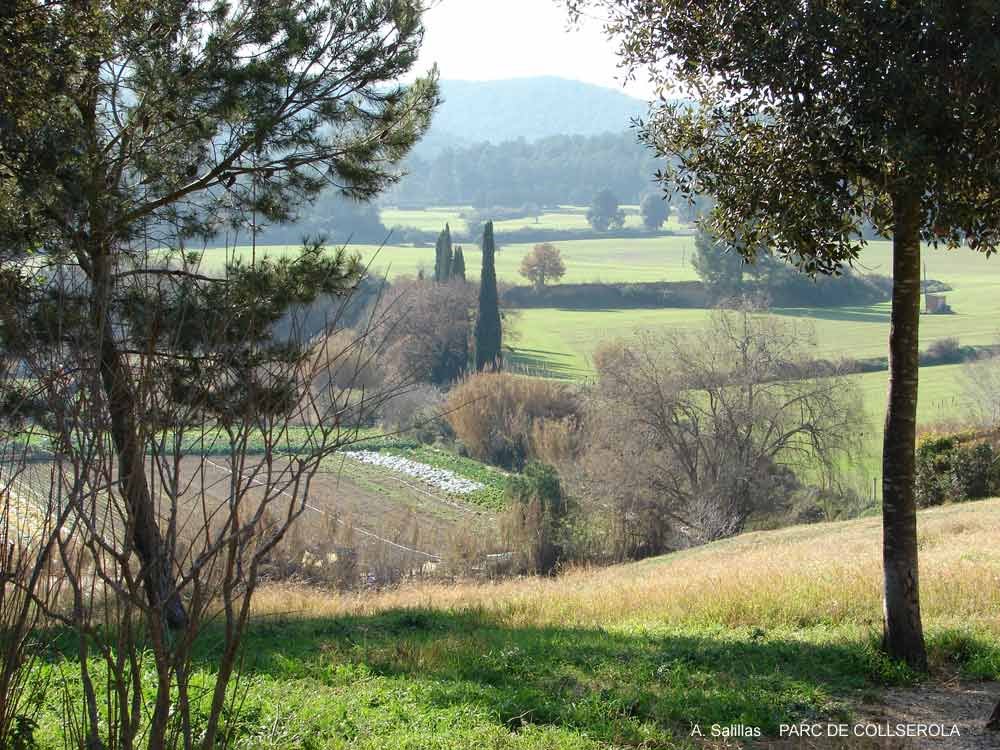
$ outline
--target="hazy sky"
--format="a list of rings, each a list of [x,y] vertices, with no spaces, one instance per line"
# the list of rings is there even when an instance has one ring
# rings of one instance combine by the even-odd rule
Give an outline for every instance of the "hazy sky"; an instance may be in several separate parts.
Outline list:
[[[575,79],[621,90],[622,73],[617,67],[615,45],[604,36],[598,21],[590,21],[569,31],[566,9],[554,0],[436,0],[436,4],[425,15],[425,40],[418,69],[426,69],[433,62],[438,63],[442,79],[487,80],[545,75]],[[643,82],[632,82],[624,90],[629,94],[642,98],[650,97],[652,88]]]

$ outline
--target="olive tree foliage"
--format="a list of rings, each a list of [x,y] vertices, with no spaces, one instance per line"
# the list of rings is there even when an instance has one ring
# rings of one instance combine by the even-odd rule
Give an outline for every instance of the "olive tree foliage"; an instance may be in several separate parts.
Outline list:
[[[993,3],[920,1],[903,3],[806,2],[781,0],[771,2],[606,0],[566,0],[572,13],[596,6],[606,12],[607,32],[618,40],[621,60],[631,74],[641,71],[689,102],[664,99],[640,126],[641,138],[669,163],[659,175],[681,198],[709,194],[716,205],[701,221],[713,236],[750,254],[762,246],[808,273],[836,274],[861,255],[866,225],[895,243],[890,389],[883,456],[885,611],[885,645],[888,653],[922,670],[927,664],[920,617],[914,479],[921,242],[952,248],[962,244],[991,255],[1000,240],[1000,50],[994,42],[1000,27],[1000,8]]]
[[[835,482],[838,466],[851,459],[864,421],[858,390],[844,377],[817,377],[809,334],[747,306],[739,310],[716,310],[704,331],[643,333],[633,340],[609,343],[594,357],[598,378],[587,412],[588,449],[582,463],[595,492],[614,500],[622,517],[635,528],[626,535],[638,537],[627,554],[654,554],[674,545],[703,543],[741,532],[752,515],[779,510],[796,485],[795,473],[803,470],[823,483]]]

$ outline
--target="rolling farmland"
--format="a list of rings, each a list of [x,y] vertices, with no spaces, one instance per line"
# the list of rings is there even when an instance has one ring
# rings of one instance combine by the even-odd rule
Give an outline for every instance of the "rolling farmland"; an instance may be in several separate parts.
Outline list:
[[[535,308],[515,311],[509,320],[510,361],[515,368],[526,373],[569,380],[585,380],[593,376],[591,356],[596,345],[603,340],[629,337],[642,330],[698,330],[712,312],[704,309],[579,309]],[[956,314],[921,317],[921,348],[943,339],[957,338],[963,346],[996,344],[1000,330],[1000,261],[963,249],[954,251],[926,248],[924,254],[927,276],[952,286],[946,297]],[[698,279],[691,263],[695,237],[673,218],[667,228],[688,233],[651,238],[566,240],[557,242],[567,268],[564,283],[682,281]],[[870,306],[774,309],[774,313],[814,332],[816,356],[831,359],[884,357],[887,351],[890,305],[883,303]],[[919,419],[923,425],[957,417],[963,410],[963,366],[922,367]],[[391,278],[433,269],[433,247],[353,245],[375,272]],[[433,230],[449,221],[455,229],[464,227],[458,215],[465,207],[448,207],[418,211],[384,210],[384,223]],[[877,445],[887,385],[887,372],[851,376],[860,386],[871,423],[872,446]],[[533,243],[502,245],[496,256],[498,279],[509,284],[525,283],[518,273],[521,259]],[[855,267],[862,272],[889,274],[891,243],[876,240],[867,246]],[[557,213],[543,214],[539,227],[569,229],[585,227],[585,207],[564,207]],[[464,244],[469,278],[476,278],[481,257],[477,248]],[[218,271],[227,255],[225,250],[212,248],[205,253],[204,267]],[[275,255],[296,252],[292,246],[259,246],[256,253]],[[529,219],[497,223],[498,228],[513,229],[534,223]],[[628,207],[630,221],[637,220],[636,207]],[[246,257],[250,248],[241,247],[235,251]]]
[[[698,277],[690,266],[693,238],[686,235],[667,235],[662,237],[630,239],[591,239],[553,242],[561,252],[567,267],[566,283],[680,280],[694,280]],[[434,246],[418,247],[387,244],[383,247],[365,244],[352,244],[347,249],[358,253],[375,275],[387,274],[390,279],[401,276],[415,276],[422,268],[426,273],[433,270]],[[516,284],[524,283],[518,272],[522,257],[532,248],[534,243],[500,245],[496,257],[498,281]],[[200,270],[211,273],[220,272],[226,260],[234,254],[244,259],[250,259],[250,246],[239,246],[234,249],[210,248],[204,252]],[[463,247],[469,278],[478,278],[482,254],[476,246],[455,241]],[[299,247],[291,245],[266,245],[257,247],[257,257],[280,257],[297,253]]]

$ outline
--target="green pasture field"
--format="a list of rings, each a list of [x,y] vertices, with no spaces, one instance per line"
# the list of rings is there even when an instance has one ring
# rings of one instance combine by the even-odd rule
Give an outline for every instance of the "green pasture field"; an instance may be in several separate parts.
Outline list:
[[[508,340],[514,348],[510,360],[515,369],[533,374],[582,381],[592,376],[591,356],[596,345],[604,340],[632,337],[638,330],[696,330],[705,324],[712,311],[701,309],[605,309],[589,311],[561,309],[525,309],[512,316]],[[953,286],[947,297],[956,314],[921,317],[921,347],[926,348],[938,340],[955,337],[964,345],[993,345],[1000,334],[1000,259],[988,258],[967,249],[953,251],[925,248],[926,275]],[[697,278],[690,261],[695,240],[691,234],[656,238],[583,240],[556,242],[568,266],[564,283],[689,280]],[[816,356],[831,358],[864,358],[886,356],[890,321],[889,303],[861,307],[779,308],[774,313],[809,328],[815,336]],[[961,405],[960,367],[922,368],[920,419],[924,424],[956,418]],[[429,272],[433,266],[433,248],[354,246],[376,271],[394,277],[414,274],[422,267]],[[887,377],[885,372],[854,376],[860,382],[873,420],[880,425]],[[498,278],[507,283],[523,283],[516,270],[531,244],[513,244],[501,248],[497,255]],[[889,274],[891,249],[889,242],[871,242],[856,265],[860,271]],[[225,250],[207,250],[204,267],[217,270],[225,260]],[[464,248],[471,279],[481,263],[479,250],[468,245]],[[294,252],[295,247],[257,247],[258,255]],[[582,215],[584,208],[566,207],[562,215]],[[416,212],[446,215],[455,208]],[[249,248],[236,249],[245,256]]]
[[[920,368],[917,424],[922,427],[963,424],[975,417],[974,406],[967,391],[969,380],[973,375],[964,364],[953,365],[927,366]],[[859,437],[862,447],[859,464],[855,468],[867,477],[877,478],[881,476],[881,449],[884,430],[883,426],[888,394],[888,371],[849,375],[850,380],[859,388],[868,422],[859,428]]]
[[[654,238],[573,240],[553,242],[561,251],[568,272],[562,281],[566,283],[659,281],[666,280],[693,280],[697,278],[690,264],[694,238],[686,235],[668,235]],[[416,275],[421,268],[430,274],[434,265],[434,248],[392,245],[381,246],[358,244],[349,246],[349,250],[359,253],[375,275],[388,274],[389,278]],[[527,283],[518,273],[522,257],[532,249],[534,243],[500,245],[496,258],[497,275],[500,281],[513,284]],[[251,250],[250,246],[239,246],[234,249],[210,248],[204,251],[200,269],[207,273],[219,273],[228,259],[237,256],[248,260]],[[478,279],[482,253],[477,246],[462,243],[469,279]],[[299,247],[292,245],[267,245],[256,247],[257,257],[278,257],[297,254]]]
[[[447,206],[422,209],[381,208],[380,213],[382,223],[388,228],[399,227],[417,229],[421,231],[441,231],[447,222],[453,232],[465,232],[467,228],[465,220],[460,217],[463,212],[473,210],[467,206]]]
[[[519,337],[513,362],[558,376],[580,378],[591,374],[590,358],[596,344],[604,340],[629,337],[641,330],[697,330],[705,324],[712,312],[704,309],[602,310],[531,309],[518,312]],[[924,349],[940,339],[955,337],[964,345],[994,344],[1000,332],[1000,261],[966,250],[949,251],[928,249],[924,251],[928,276],[953,286],[946,295],[955,315],[924,315],[921,319],[921,344]],[[774,310],[775,314],[809,327],[815,334],[817,356],[832,358],[866,358],[886,355],[890,321],[889,303],[861,307],[783,308]],[[668,261],[659,267],[670,271],[670,281],[695,278],[689,262],[693,237],[672,237],[660,246]],[[890,247],[888,242],[873,242],[865,251],[858,270],[884,274],[889,271]],[[651,264],[652,245],[640,246],[634,241],[629,247],[642,264]],[[685,268],[677,254],[682,252],[689,260]],[[617,263],[625,264],[621,255]]]
[[[592,313],[552,310],[519,310],[518,328],[525,333],[515,342],[516,352],[511,359],[514,369],[529,374],[581,381],[593,377],[590,354],[595,344],[605,339],[631,335],[636,328],[664,329],[668,326],[694,329],[704,324],[707,311],[699,310],[647,311],[643,310],[611,311]],[[924,426],[965,420],[972,416],[972,405],[966,392],[969,375],[966,365],[923,366],[920,371],[918,410],[918,423]],[[860,388],[868,423],[858,428],[862,448],[858,469],[869,478],[880,475],[879,460],[888,385],[888,371],[847,376]],[[823,320],[821,325],[807,315],[795,316],[795,320],[805,325],[816,324],[818,356],[882,356],[886,354],[888,327],[887,321],[876,331],[866,332],[863,327],[849,325],[850,321]],[[942,331],[937,338],[956,334],[963,344],[990,344],[1000,326],[993,327],[988,311],[981,316],[977,327],[970,325],[958,331]],[[938,322],[957,316],[923,316],[921,324]],[[922,340],[925,347],[931,338],[928,333],[935,326],[925,325]]]
[[[695,237],[689,233],[654,238],[598,239],[556,241],[568,269],[563,283],[683,281],[697,278],[691,263]],[[951,284],[956,291],[947,294],[958,314],[926,323],[933,329],[968,328],[973,315],[982,323],[982,303],[994,304],[994,289],[1000,289],[1000,262],[966,249],[951,251],[927,248],[924,254],[928,276]],[[360,254],[373,270],[388,271],[390,277],[415,274],[420,268],[433,268],[433,247],[355,244],[347,248]],[[888,305],[869,308],[835,308],[822,313],[814,310],[795,313],[833,322],[856,324],[861,336],[872,331],[866,324],[883,324],[888,316]],[[511,283],[524,283],[518,272],[521,259],[533,247],[533,243],[499,245],[496,261],[499,280]],[[889,242],[877,241],[869,244],[857,265],[858,271],[887,274],[891,271]],[[219,272],[229,256],[250,257],[249,245],[232,248],[210,248],[204,251],[202,271]],[[477,278],[482,253],[466,242],[463,246],[469,278]],[[277,257],[298,252],[296,245],[264,245],[256,247],[257,256]],[[659,311],[669,317],[674,311]],[[447,216],[446,208],[436,212]]]
[[[610,339],[633,337],[637,331],[696,331],[705,325],[712,311],[703,309],[607,310],[528,309],[518,311],[515,318],[517,331],[510,360],[513,368],[526,373],[572,380],[587,380],[593,376],[592,354],[597,344]],[[921,316],[921,347],[925,349],[938,340],[955,337],[963,345],[990,345],[1000,339],[1000,259],[988,258],[968,250],[949,251],[926,248],[924,254],[928,277],[948,283],[954,289],[945,295],[956,314]],[[775,309],[774,313],[812,333],[816,356],[831,359],[885,357],[887,352],[890,323],[889,303],[859,307],[799,308]],[[919,423],[924,426],[967,419],[973,409],[965,393],[968,376],[964,365],[921,367],[918,413]],[[879,458],[889,373],[877,372],[850,376],[860,387],[869,423],[861,428],[862,449],[859,472],[872,477],[880,475]],[[860,271],[888,274],[891,248],[888,242],[872,242],[858,264]],[[691,275],[672,278],[691,278],[694,272],[684,268]]]
[[[381,218],[386,227],[414,228],[423,231],[440,231],[447,222],[455,234],[467,232],[467,224],[460,214],[473,210],[469,207],[433,207],[425,209],[401,209],[389,207],[381,209]],[[587,207],[573,206],[559,206],[557,210],[545,211],[537,217],[526,217],[494,222],[495,231],[514,231],[526,228],[553,230],[589,230],[590,226],[586,219]],[[639,229],[643,227],[638,205],[622,205],[626,218],[625,227]],[[678,222],[675,216],[671,216],[664,228],[671,231],[687,231],[689,227]]]

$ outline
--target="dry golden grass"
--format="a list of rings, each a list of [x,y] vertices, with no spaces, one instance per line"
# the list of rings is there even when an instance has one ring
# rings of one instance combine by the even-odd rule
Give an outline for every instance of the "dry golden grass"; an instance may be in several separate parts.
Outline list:
[[[19,539],[23,541],[36,538],[47,526],[46,514],[33,503],[21,495],[12,492],[0,493],[0,538],[7,540]]]
[[[254,603],[258,614],[301,613],[307,616],[368,615],[399,608],[429,608],[456,611],[479,608],[500,617],[511,626],[544,625],[614,627],[647,624],[713,624],[775,628],[795,628],[819,625],[849,625],[876,628],[881,621],[881,520],[873,518],[751,533],[711,545],[641,562],[602,569],[576,569],[551,579],[530,578],[493,584],[418,585],[376,594],[332,595],[302,587],[276,586],[262,590]],[[920,513],[921,591],[925,623],[930,627],[969,627],[1000,635],[1000,499],[930,509]]]

